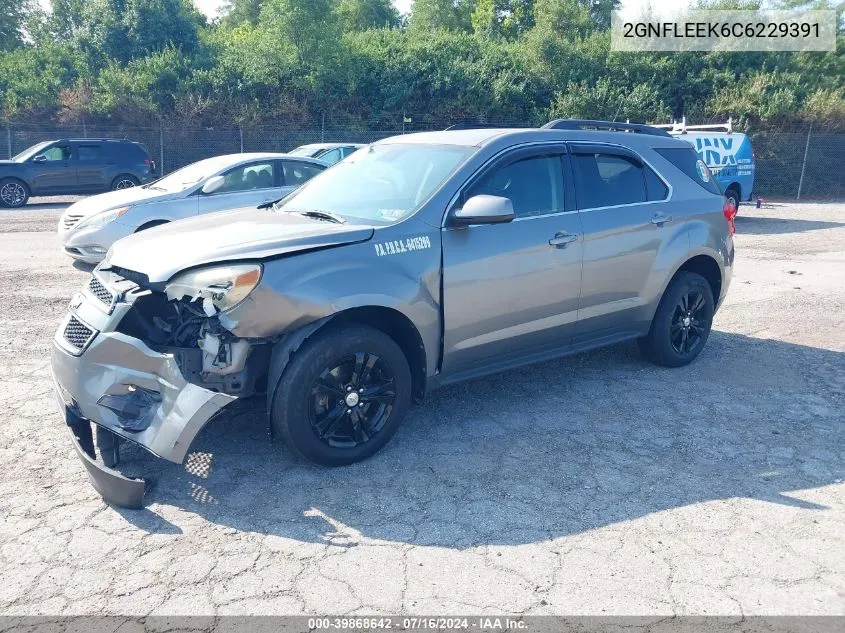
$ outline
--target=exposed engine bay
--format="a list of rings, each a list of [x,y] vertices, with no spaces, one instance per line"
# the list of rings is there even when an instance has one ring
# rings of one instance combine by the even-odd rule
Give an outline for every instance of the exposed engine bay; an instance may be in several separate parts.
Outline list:
[[[223,326],[226,316],[216,310],[209,300],[200,297],[171,299],[166,293],[150,290],[136,291],[132,309],[127,312],[117,327],[117,331],[139,339],[156,351],[173,354],[186,380],[210,390],[240,397],[246,397],[266,390],[266,376],[272,340],[238,338]]]

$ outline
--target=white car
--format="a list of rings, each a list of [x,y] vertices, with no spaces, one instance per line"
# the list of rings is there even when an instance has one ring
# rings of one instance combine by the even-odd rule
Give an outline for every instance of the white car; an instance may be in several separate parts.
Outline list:
[[[113,243],[123,237],[154,226],[207,213],[264,204],[285,196],[327,167],[321,160],[279,153],[240,153],[209,158],[189,165],[147,185],[120,190],[89,197],[70,206],[59,220],[58,231],[63,250],[71,257],[86,263],[96,263],[102,260]]]
[[[305,156],[318,159],[323,162],[332,165],[367,145],[355,143],[314,143],[300,146],[290,151],[289,155]]]

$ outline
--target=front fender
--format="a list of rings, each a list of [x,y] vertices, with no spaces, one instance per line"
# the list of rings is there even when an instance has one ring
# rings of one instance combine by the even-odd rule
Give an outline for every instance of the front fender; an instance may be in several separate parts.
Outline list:
[[[342,247],[291,256],[265,263],[261,283],[243,303],[228,313],[224,325],[234,334],[243,338],[270,338],[283,337],[312,323],[354,308],[379,307],[395,310],[407,318],[418,331],[426,353],[428,375],[435,374],[439,360],[441,330],[439,297],[440,293],[439,249],[432,248],[392,259],[376,256],[372,243],[366,242]]]

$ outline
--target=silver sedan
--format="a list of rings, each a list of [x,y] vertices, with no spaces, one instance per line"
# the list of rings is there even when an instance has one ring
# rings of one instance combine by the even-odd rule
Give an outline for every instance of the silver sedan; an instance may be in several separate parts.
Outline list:
[[[88,263],[96,263],[102,260],[110,247],[118,239],[153,226],[206,213],[263,204],[283,197],[327,167],[321,160],[278,153],[242,153],[214,157],[191,164],[147,185],[115,191],[87,198],[70,206],[59,221],[58,232],[64,251],[73,258]]]

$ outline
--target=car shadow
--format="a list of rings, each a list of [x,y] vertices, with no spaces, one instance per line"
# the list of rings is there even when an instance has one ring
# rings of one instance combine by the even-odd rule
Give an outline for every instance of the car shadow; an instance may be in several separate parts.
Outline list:
[[[740,234],[763,235],[770,235],[796,233],[818,230],[845,227],[845,223],[786,218],[758,217],[738,215],[735,219],[736,231]]]
[[[92,272],[96,265],[87,263],[77,260],[73,260],[72,265],[75,269],[88,273]]]
[[[801,491],[841,481],[845,474],[841,453],[845,435],[841,403],[831,401],[845,380],[845,353],[715,331],[701,357],[690,366],[670,371],[644,362],[630,343],[452,386],[430,394],[424,404],[413,409],[391,444],[368,461],[343,468],[323,468],[296,459],[278,443],[270,444],[262,403],[240,403],[201,432],[183,466],[156,460],[134,446],[125,451],[124,471],[152,472],[157,482],[148,502],[176,506],[223,526],[298,540],[352,547],[363,538],[460,549],[481,544],[522,544],[573,534],[696,503],[742,497],[809,510],[825,508],[802,498]],[[174,530],[149,518],[150,510],[122,511],[127,520],[148,531]]]

